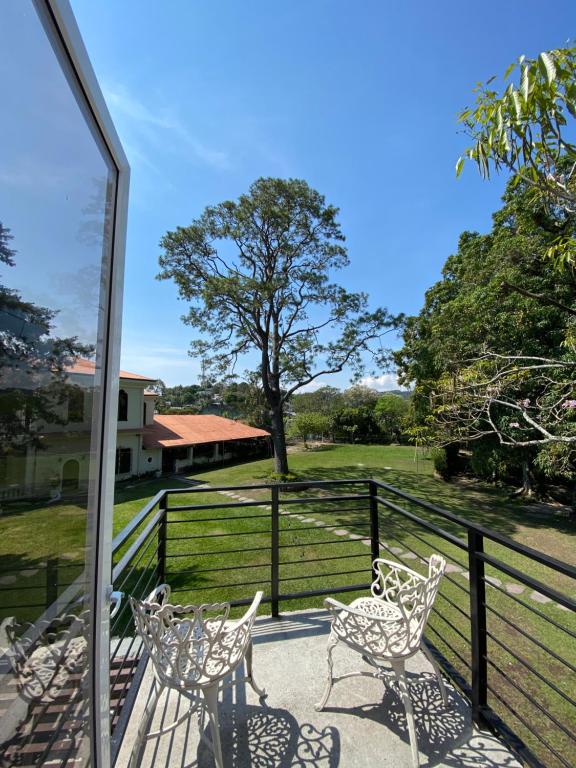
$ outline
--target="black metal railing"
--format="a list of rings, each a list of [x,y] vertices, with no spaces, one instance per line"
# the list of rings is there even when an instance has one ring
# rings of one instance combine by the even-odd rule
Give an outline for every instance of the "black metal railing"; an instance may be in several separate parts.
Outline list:
[[[163,491],[156,495],[114,540],[113,588],[138,597],[146,596],[159,582],[168,581],[180,602],[230,601],[235,607],[250,604],[255,589],[263,589],[272,615],[278,616],[282,605],[292,610],[320,605],[322,596],[367,591],[373,578],[371,563],[378,556],[397,560],[419,570],[433,551],[445,556],[449,565],[425,637],[445,671],[470,701],[474,721],[498,733],[528,766],[571,766],[576,747],[573,725],[576,718],[576,602],[573,598],[576,568],[380,481],[347,479],[259,485],[212,487],[199,486]],[[144,665],[138,663],[143,647],[134,633],[127,599],[111,624],[112,707],[113,743],[117,752]]]

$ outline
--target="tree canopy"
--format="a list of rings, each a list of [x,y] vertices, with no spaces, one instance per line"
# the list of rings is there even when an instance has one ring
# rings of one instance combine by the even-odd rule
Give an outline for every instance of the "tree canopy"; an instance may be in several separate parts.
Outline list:
[[[574,342],[575,277],[572,270],[552,271],[545,254],[556,236],[553,214],[543,202],[535,203],[530,185],[514,180],[508,184],[502,209],[494,215],[492,231],[487,234],[465,233],[461,236],[458,251],[445,262],[442,279],[426,293],[425,305],[420,314],[405,321],[404,346],[395,356],[403,383],[415,382],[414,404],[421,424],[426,427],[429,441],[435,444],[470,443],[475,451],[506,449],[509,463],[518,462],[518,456],[539,462],[551,474],[573,460],[576,435],[574,388],[576,361]],[[576,222],[573,214],[567,219],[573,232]]]
[[[475,105],[461,111],[459,119],[472,143],[456,164],[457,175],[461,172],[466,159],[474,161],[483,177],[488,179],[492,171],[507,170],[513,174],[513,183],[523,183],[539,200],[556,213],[557,234],[547,251],[560,267],[568,264],[575,266],[576,242],[571,232],[565,231],[563,212],[568,216],[576,212],[576,146],[573,142],[576,113],[576,47],[570,46],[541,53],[537,58],[531,59],[521,56],[509,66],[504,75],[504,82],[509,81],[501,94],[493,88],[495,77],[490,78],[485,84],[477,83]],[[519,76],[515,83],[511,78],[515,73]]]
[[[239,357],[254,351],[258,357],[258,375],[270,411],[277,473],[288,472],[283,416],[285,404],[296,391],[320,377],[348,368],[357,373],[364,369],[366,355],[382,358],[379,339],[398,322],[384,309],[370,310],[366,293],[352,293],[330,280],[333,273],[347,266],[349,262],[335,207],[326,203],[324,197],[300,179],[260,178],[238,200],[207,207],[190,225],[169,232],[161,239],[160,279],[174,279],[181,297],[190,304],[183,320],[199,333],[191,345],[191,355],[208,358],[212,369],[220,372],[232,370]]]

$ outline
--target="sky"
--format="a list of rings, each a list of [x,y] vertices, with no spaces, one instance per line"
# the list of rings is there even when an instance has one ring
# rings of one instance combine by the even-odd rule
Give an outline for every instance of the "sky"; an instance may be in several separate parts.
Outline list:
[[[239,197],[258,176],[301,177],[338,207],[351,265],[337,277],[349,290],[368,291],[372,307],[385,306],[392,312],[418,313],[423,304],[425,291],[438,279],[445,259],[456,250],[460,233],[465,230],[487,231],[503,190],[504,178],[483,182],[471,165],[457,181],[453,166],[467,143],[455,120],[459,111],[473,102],[473,85],[503,71],[520,54],[531,56],[566,43],[576,28],[575,0],[557,0],[551,13],[536,0],[430,1],[350,0],[172,0],[160,3],[149,0],[71,0],[83,38],[132,169],[126,261],[122,349],[122,368],[160,378],[168,385],[197,383],[201,364],[187,355],[192,330],[179,320],[186,310],[173,283],[157,281],[159,240],[166,231],[189,224],[207,205]],[[364,383],[382,390],[396,387],[394,374],[378,371]],[[320,381],[345,388],[351,378],[345,372]],[[401,341],[393,336],[385,342],[396,348]]]

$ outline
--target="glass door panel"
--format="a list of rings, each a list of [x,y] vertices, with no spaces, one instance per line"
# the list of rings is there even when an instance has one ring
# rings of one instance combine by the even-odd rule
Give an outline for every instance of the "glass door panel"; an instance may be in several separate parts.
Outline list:
[[[90,763],[94,722],[90,660],[95,632],[93,621],[95,557],[97,544],[103,392],[101,363],[103,349],[102,320],[107,308],[117,171],[101,139],[44,3],[27,0],[3,0],[0,60],[2,103],[0,122],[0,765],[5,766],[81,766]]]

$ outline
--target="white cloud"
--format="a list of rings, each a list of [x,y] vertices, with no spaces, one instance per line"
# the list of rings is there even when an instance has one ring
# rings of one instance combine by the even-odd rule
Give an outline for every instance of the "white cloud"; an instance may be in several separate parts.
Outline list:
[[[175,152],[197,162],[222,170],[231,166],[227,152],[209,146],[196,137],[174,111],[163,104],[143,104],[121,84],[104,84],[103,89],[106,100],[116,120],[125,130],[121,132],[126,146],[131,148],[130,159],[141,163],[151,169],[157,170],[150,159],[150,154],[156,154],[159,147],[167,151]]]
[[[369,376],[360,379],[359,384],[378,391],[387,391],[401,389],[395,374],[387,373],[389,374],[384,374],[377,377]]]

